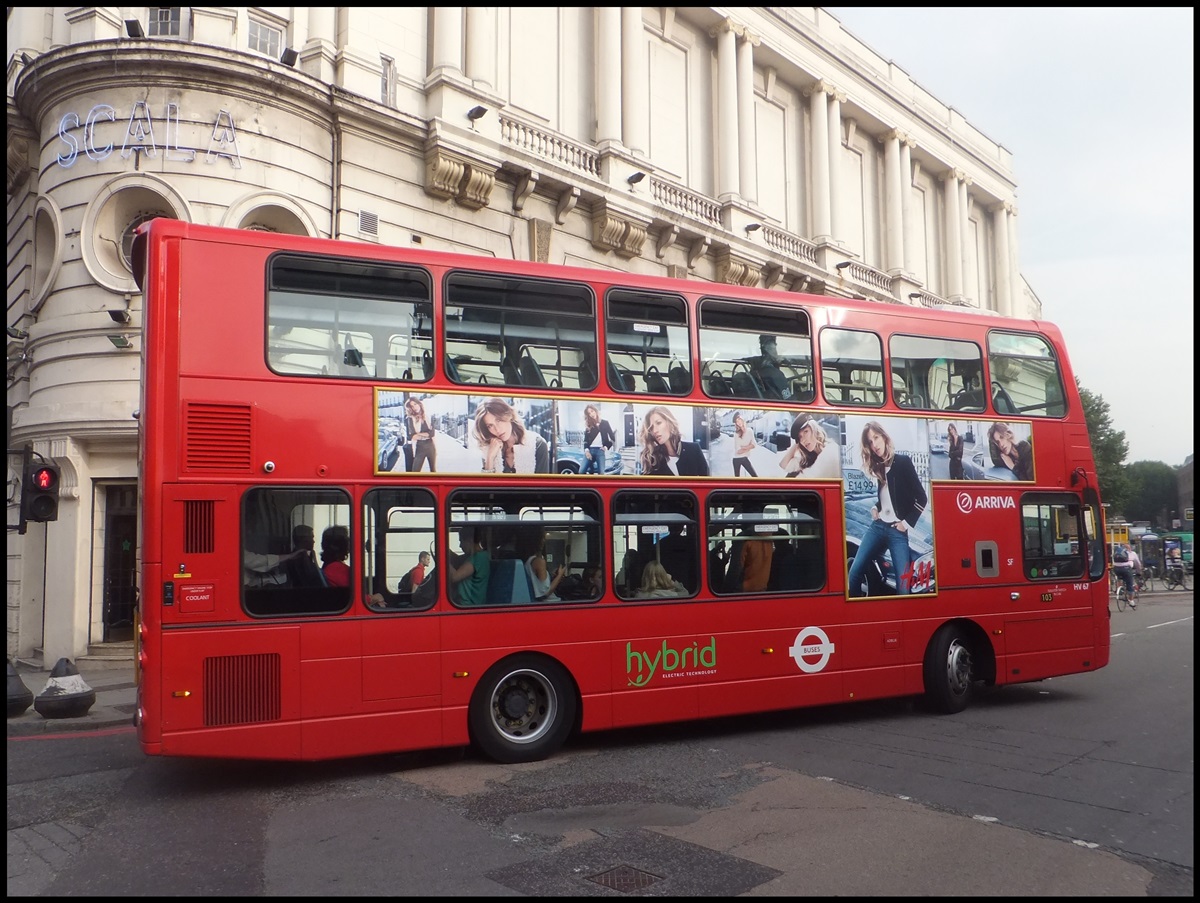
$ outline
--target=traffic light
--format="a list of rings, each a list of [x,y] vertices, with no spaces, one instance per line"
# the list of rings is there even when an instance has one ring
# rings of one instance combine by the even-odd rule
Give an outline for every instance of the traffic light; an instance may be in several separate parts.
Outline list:
[[[21,493],[22,519],[27,522],[46,522],[56,520],[58,515],[60,480],[60,470],[57,464],[45,462],[31,462],[27,465]]]

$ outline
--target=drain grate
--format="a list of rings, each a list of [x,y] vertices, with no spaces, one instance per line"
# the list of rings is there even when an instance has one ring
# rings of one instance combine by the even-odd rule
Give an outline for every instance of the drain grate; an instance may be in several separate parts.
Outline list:
[[[623,893],[628,893],[646,888],[662,880],[662,877],[626,865],[622,865],[604,872],[588,877],[590,881]]]

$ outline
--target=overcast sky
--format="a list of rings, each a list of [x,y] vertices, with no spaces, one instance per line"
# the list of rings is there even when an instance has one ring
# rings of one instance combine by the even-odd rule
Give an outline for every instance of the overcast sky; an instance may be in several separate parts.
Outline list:
[[[1043,303],[1043,317],[1061,327],[1080,384],[1108,402],[1114,429],[1124,431],[1129,447],[1128,463],[1145,460],[1180,465],[1194,450],[1194,254],[1194,10],[1190,8],[916,8],[826,7],[843,26],[1014,155],[1020,272]]]

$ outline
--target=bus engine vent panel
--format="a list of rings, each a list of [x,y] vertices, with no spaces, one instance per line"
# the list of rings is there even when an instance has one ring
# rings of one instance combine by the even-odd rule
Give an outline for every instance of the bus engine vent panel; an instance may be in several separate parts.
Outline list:
[[[281,660],[278,653],[210,657],[204,661],[204,724],[208,727],[270,722],[279,720],[281,711]]]

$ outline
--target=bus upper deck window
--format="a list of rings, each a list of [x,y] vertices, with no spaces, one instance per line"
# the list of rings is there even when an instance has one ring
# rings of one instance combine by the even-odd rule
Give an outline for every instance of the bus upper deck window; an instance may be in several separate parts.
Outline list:
[[[701,384],[709,397],[808,403],[815,399],[812,363],[812,346],[808,315],[802,308],[754,304],[722,299],[705,299],[700,303],[699,326],[700,357],[702,361]]]
[[[460,384],[582,390],[595,389],[598,383],[594,295],[586,284],[523,277],[459,272],[447,277],[444,366],[450,379]]]
[[[990,374],[989,395],[997,414],[1039,417],[1063,417],[1066,413],[1065,394],[1061,369],[1053,348],[1044,337],[1036,334],[993,331],[988,335],[988,362]]]
[[[423,270],[389,264],[286,254],[271,258],[268,276],[266,348],[268,366],[277,373],[299,376],[323,376],[370,380],[426,381],[432,377],[432,311],[430,278]]]
[[[640,394],[686,395],[691,392],[693,381],[686,301],[679,296],[622,290],[614,290],[607,296],[606,337],[606,367],[609,386],[617,392]]]

